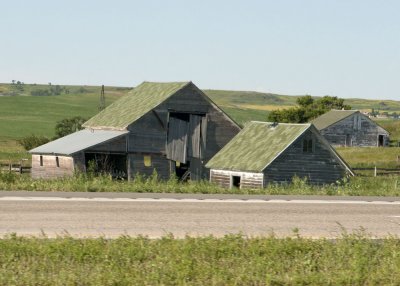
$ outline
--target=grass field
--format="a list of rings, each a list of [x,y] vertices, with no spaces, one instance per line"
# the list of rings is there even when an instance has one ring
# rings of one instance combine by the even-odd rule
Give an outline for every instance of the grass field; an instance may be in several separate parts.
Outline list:
[[[60,86],[68,90],[68,93],[63,92],[59,95],[43,96],[29,96],[32,91],[50,89],[49,85],[24,84],[23,91],[16,91],[14,86],[10,84],[0,84],[0,161],[5,162],[18,160],[30,157],[15,140],[32,134],[50,137],[54,136],[54,128],[57,121],[74,116],[82,116],[88,118],[97,113],[100,93],[100,87],[94,86]],[[266,121],[269,111],[279,108],[294,106],[298,96],[279,95],[267,93],[239,91],[205,90],[205,93],[236,121],[243,126],[249,120]],[[378,164],[382,167],[395,165],[393,161],[396,155],[396,150],[384,150],[371,148],[352,151],[339,149],[339,151],[345,159],[349,161],[351,166],[373,166]],[[400,110],[400,101],[387,101],[356,99],[346,99],[346,103],[351,105],[355,108],[373,108],[384,107],[389,110]],[[379,120],[379,124],[390,131],[392,139],[396,142],[400,140],[400,120]],[[110,104],[117,99],[129,93],[130,88],[120,87],[106,87],[106,104]],[[3,96],[11,93],[15,93],[15,96]]]
[[[361,230],[352,234],[344,233],[342,237],[334,241],[323,239],[306,239],[295,233],[290,237],[279,239],[273,236],[261,238],[251,238],[238,235],[230,235],[220,238],[210,236],[194,238],[176,239],[171,236],[166,236],[160,239],[149,239],[145,237],[134,238],[126,236],[111,240],[101,238],[74,239],[70,237],[60,237],[56,239],[40,238],[23,238],[12,235],[0,240],[0,285],[7,285],[232,285],[398,285],[400,281],[400,240],[394,237],[375,241]]]
[[[400,163],[397,158],[400,156],[400,148],[398,147],[383,148],[375,147],[340,147],[336,149],[340,155],[344,158],[347,163],[354,168],[371,167],[371,168],[376,166],[382,168],[400,168]]]

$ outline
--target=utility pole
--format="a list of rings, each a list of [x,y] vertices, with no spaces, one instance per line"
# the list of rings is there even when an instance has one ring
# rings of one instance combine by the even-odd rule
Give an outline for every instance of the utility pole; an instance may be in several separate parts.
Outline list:
[[[98,106],[99,111],[101,111],[105,109],[105,100],[104,85],[102,85],[100,99],[99,108]]]

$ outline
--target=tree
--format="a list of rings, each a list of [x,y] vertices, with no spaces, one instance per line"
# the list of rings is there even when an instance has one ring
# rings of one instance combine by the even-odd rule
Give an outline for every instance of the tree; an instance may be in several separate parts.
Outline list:
[[[67,135],[83,129],[82,125],[87,119],[84,118],[79,116],[75,116],[77,117],[68,118],[57,122],[55,127],[55,131],[56,135],[54,139],[55,139],[66,136]]]
[[[325,96],[319,99],[315,100],[309,95],[297,98],[298,106],[286,109],[272,111],[268,116],[268,120],[273,122],[294,123],[304,123],[309,121],[333,109],[351,109],[351,106],[344,104],[344,100],[336,97],[329,96]]]
[[[306,107],[312,105],[314,103],[314,99],[310,96],[312,95],[307,95],[305,96],[304,96],[297,98],[296,103],[297,101],[297,104],[303,107]]]
[[[30,135],[18,140],[18,143],[22,146],[23,146],[26,151],[27,149],[27,151],[44,144],[48,143],[50,140],[49,138],[42,136]]]

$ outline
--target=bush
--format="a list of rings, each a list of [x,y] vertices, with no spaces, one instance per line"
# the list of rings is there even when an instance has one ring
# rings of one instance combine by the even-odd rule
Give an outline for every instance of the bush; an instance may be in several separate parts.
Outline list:
[[[55,127],[55,131],[56,135],[54,139],[60,138],[75,132],[83,129],[82,125],[87,119],[78,116],[75,117],[63,119],[62,120],[57,122]]]
[[[42,136],[37,136],[32,134],[32,135],[24,137],[24,138],[18,140],[18,143],[22,146],[23,146],[26,151],[27,149],[27,151],[44,144],[48,143],[50,140],[49,138]]]

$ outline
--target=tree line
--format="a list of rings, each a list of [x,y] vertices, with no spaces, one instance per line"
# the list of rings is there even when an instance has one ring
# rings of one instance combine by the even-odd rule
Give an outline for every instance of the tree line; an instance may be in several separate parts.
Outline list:
[[[275,110],[269,113],[268,117],[268,121],[272,122],[293,123],[305,123],[333,109],[339,109],[350,110],[351,106],[344,104],[344,99],[338,98],[335,96],[325,96],[321,98],[317,99],[312,98],[309,94],[298,98],[296,102],[298,106],[286,109],[281,109]]]

